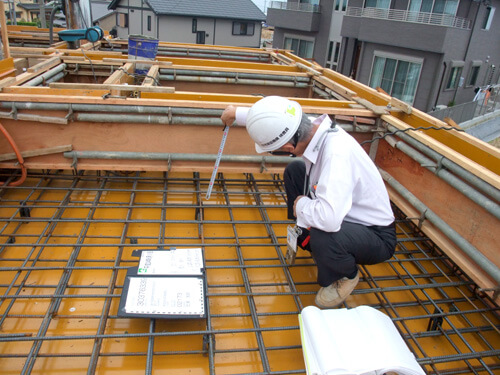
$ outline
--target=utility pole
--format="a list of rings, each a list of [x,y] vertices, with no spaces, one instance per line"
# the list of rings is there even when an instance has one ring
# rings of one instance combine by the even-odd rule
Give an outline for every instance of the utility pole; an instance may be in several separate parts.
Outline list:
[[[41,28],[46,28],[46,21],[45,4],[45,0],[38,0],[40,11],[39,16],[41,24]]]
[[[66,20],[68,29],[84,29],[92,27],[92,18],[90,0],[64,0],[66,8]]]

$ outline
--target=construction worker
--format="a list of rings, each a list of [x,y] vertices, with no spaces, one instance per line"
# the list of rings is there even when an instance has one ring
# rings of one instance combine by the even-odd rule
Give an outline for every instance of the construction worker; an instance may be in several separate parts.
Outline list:
[[[297,102],[276,96],[269,96],[258,101],[250,108],[227,106],[221,117],[223,124],[231,126],[235,121],[239,125],[245,125],[248,133],[255,143],[256,151],[260,153],[286,154],[301,157],[287,166],[284,173],[285,190],[287,194],[288,218],[296,221],[303,234],[298,239],[299,245],[313,254],[318,270],[317,282],[321,287],[315,298],[316,305],[323,308],[332,308],[341,305],[358,284],[360,274],[357,265],[368,265],[382,262],[392,257],[397,243],[393,215],[387,191],[378,170],[367,154],[352,136],[333,123],[326,114],[311,121]]]

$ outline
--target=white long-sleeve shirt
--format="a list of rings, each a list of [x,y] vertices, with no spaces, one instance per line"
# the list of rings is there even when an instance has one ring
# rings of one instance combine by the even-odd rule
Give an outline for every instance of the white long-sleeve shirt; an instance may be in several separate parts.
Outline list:
[[[395,220],[390,204],[389,197],[381,176],[372,160],[352,136],[339,127],[335,127],[335,131],[329,131],[332,122],[328,116],[324,115],[314,121],[319,127],[305,151],[303,155],[309,180],[310,197],[302,197],[296,204],[297,225],[307,228],[312,227],[329,232],[335,232],[339,230],[343,220],[361,224],[382,226],[389,225]]]
[[[302,156],[306,165],[306,172],[309,176],[309,197],[302,197],[296,204],[297,225],[304,228],[313,227],[328,232],[335,232],[339,230],[343,220],[370,226],[372,225],[383,226],[389,225],[395,220],[390,204],[389,197],[382,178],[375,165],[356,140],[341,128],[337,126],[334,131],[330,130],[331,120],[326,114],[313,121],[319,127]],[[240,125],[246,125],[246,118],[249,108],[237,107],[236,112],[236,122]]]

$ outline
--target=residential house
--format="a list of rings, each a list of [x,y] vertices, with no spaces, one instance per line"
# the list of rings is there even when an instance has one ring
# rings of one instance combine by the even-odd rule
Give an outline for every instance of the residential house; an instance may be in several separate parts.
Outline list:
[[[260,47],[262,22],[266,19],[265,14],[250,0],[113,0],[108,8],[116,11],[118,37],[126,38],[131,34],[138,34],[157,38],[161,41],[251,47]]]
[[[425,111],[429,111],[437,106],[456,104],[472,101],[478,87],[500,82],[500,12],[494,12],[500,5],[500,0],[350,0],[348,4],[343,0],[290,0],[286,2],[272,2],[268,10],[267,23],[275,27],[273,46],[277,48],[291,48],[301,57],[313,59],[321,65],[338,71],[372,87],[380,87],[391,95]]]
[[[93,25],[97,25],[106,31],[110,31],[114,27],[116,26],[116,17],[115,12],[109,9],[110,1],[106,1],[92,0],[91,2],[91,6]]]

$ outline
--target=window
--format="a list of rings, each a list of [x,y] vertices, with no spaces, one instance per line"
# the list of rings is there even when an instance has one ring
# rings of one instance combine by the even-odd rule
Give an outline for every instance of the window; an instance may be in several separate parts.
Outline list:
[[[199,44],[205,44],[205,31],[197,31],[196,34],[196,43]]]
[[[327,68],[331,68],[332,70],[336,70],[338,65],[339,56],[341,44],[340,42],[332,41],[329,42],[329,47],[326,66]]]
[[[117,13],[117,24],[119,27],[123,27],[125,28],[129,26],[128,23],[128,14],[126,13]]]
[[[379,87],[392,96],[409,104],[413,104],[420,75],[422,64],[422,60],[405,57],[394,56],[389,54],[378,54],[374,58],[370,80],[370,87],[374,88]]]
[[[460,64],[454,63],[451,68],[449,76],[446,87],[446,89],[454,89],[458,88],[463,68],[463,64]]]
[[[457,11],[459,0],[411,0],[408,10],[416,12],[429,13],[444,14],[448,15],[455,16]]]
[[[389,9],[390,7],[390,0],[366,0],[365,3],[365,8],[370,8]]]
[[[347,6],[348,0],[336,0],[335,3],[335,11],[345,11]]]
[[[152,18],[149,14],[147,17],[147,30],[150,31],[151,31],[152,27]]]
[[[314,42],[310,41],[293,38],[286,37],[284,43],[284,49],[292,50],[297,56],[307,59],[312,59],[313,53]]]
[[[484,30],[488,30],[490,29],[493,18],[494,12],[495,14],[495,9],[494,7],[488,6],[486,9],[485,17],[483,22],[483,26],[482,29]]]
[[[194,18],[192,20],[192,33],[196,33],[197,31],[197,20],[198,19]]]
[[[472,62],[467,82],[467,86],[475,86],[477,82],[478,77],[481,66],[481,61],[474,61]]]
[[[254,23],[246,22],[233,22],[233,35],[247,35],[251,36],[254,35]]]

